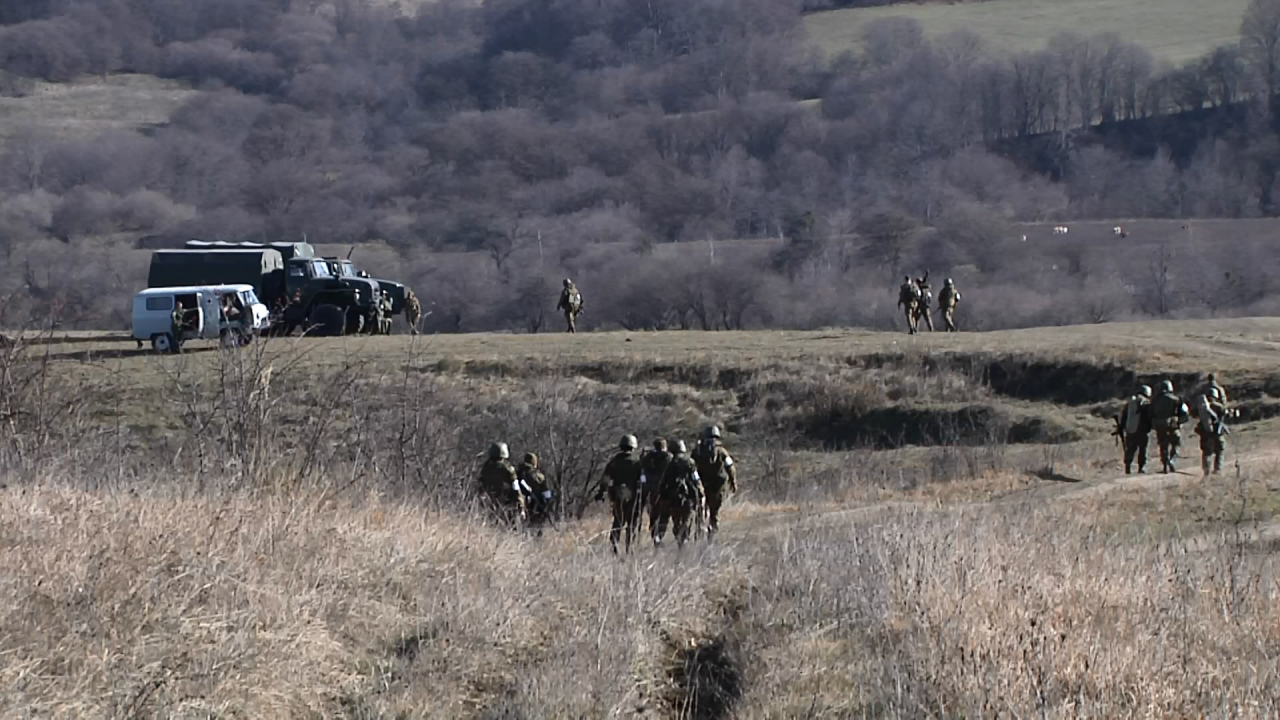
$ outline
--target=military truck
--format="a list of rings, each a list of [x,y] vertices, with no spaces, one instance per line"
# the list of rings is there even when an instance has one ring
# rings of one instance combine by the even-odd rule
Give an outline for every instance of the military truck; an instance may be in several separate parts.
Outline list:
[[[378,332],[379,298],[380,289],[375,281],[365,278],[339,278],[332,273],[326,260],[316,257],[309,243],[232,243],[192,240],[179,250],[157,250],[152,256],[148,288],[182,285],[243,283],[253,286],[257,295],[272,311],[272,332],[287,334],[300,327],[315,335],[335,336],[347,333]]]
[[[326,256],[322,258],[329,264],[330,270],[333,274],[339,277],[360,277],[373,279],[390,298],[392,303],[392,316],[403,313],[405,306],[406,286],[402,283],[380,278],[371,278],[367,272],[362,271],[348,258],[339,258],[335,256]]]

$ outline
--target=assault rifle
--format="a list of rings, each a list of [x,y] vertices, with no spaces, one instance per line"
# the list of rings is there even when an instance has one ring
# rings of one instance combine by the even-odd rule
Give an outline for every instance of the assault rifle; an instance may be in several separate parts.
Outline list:
[[[1125,437],[1124,429],[1121,420],[1120,414],[1115,414],[1113,418],[1115,425],[1114,429],[1110,435],[1116,438],[1116,444],[1122,448],[1124,447]]]

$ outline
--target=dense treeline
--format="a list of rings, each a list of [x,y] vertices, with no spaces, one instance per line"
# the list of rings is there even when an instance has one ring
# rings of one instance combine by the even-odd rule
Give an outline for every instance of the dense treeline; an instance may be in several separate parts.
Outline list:
[[[562,267],[587,244],[609,242],[644,251],[659,242],[784,236],[789,241],[769,267],[786,279],[831,238],[854,238],[866,248],[841,269],[896,274],[903,253],[874,250],[879,238],[931,229],[934,244],[966,256],[1016,221],[1095,217],[1238,217],[1272,213],[1272,188],[1280,161],[1268,99],[1280,83],[1276,0],[1259,0],[1244,21],[1245,40],[1181,68],[1166,67],[1118,36],[1059,35],[1041,52],[1009,55],[964,32],[928,40],[914,21],[890,18],[869,24],[864,49],[826,61],[803,38],[800,0],[446,0],[422,4],[409,16],[382,2],[259,0],[9,0],[0,11],[0,66],[20,93],[15,77],[65,81],[86,73],[136,72],[187,81],[203,91],[158,130],[70,141],[53,139],[32,127],[5,143],[0,166],[0,237],[10,254],[24,240],[130,237],[154,233],[224,239],[306,237],[316,243],[383,240],[403,254],[432,250],[483,250],[505,275],[504,261],[534,245],[555,251]],[[1089,128],[1236,104],[1246,109],[1226,133],[1167,137],[1135,148],[1093,142]],[[997,143],[1030,136],[1054,138],[1059,165],[1051,178],[992,151]],[[908,229],[883,231],[886,216]]]

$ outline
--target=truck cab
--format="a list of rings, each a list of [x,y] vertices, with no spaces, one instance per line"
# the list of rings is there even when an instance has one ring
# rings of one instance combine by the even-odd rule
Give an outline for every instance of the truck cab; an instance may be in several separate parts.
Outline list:
[[[389,280],[371,278],[368,273],[359,270],[355,263],[349,259],[334,257],[325,257],[324,259],[328,264],[331,272],[335,275],[342,278],[361,278],[369,280],[375,283],[379,290],[387,293],[392,303],[391,315],[403,313],[405,305],[406,288],[404,284]]]

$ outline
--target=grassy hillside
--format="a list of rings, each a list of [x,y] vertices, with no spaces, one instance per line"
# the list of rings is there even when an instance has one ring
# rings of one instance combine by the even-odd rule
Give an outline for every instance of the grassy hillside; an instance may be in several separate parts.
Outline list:
[[[51,716],[506,717],[764,718],[810,716],[1200,716],[1243,705],[1272,716],[1280,693],[1280,628],[1273,617],[1279,478],[1272,407],[1280,391],[1280,320],[1259,318],[1216,322],[1163,322],[920,337],[855,331],[432,336],[271,342],[228,354],[193,344],[183,357],[157,357],[99,333],[3,343],[0,516],[0,714]],[[606,509],[590,502],[538,538],[497,528],[455,494],[472,483],[481,452],[494,437],[537,452],[564,492],[598,468],[621,432],[685,438],[711,420],[723,424],[740,469],[741,491],[728,502],[718,540],[615,557],[608,551]],[[1215,368],[1244,413],[1230,442],[1227,474],[1201,481],[1189,432],[1182,474],[1124,477],[1103,416],[1135,381],[1172,375],[1183,387]],[[879,422],[909,436],[964,408],[970,424],[926,442],[885,449],[838,443]],[[1014,439],[995,430],[1001,416],[1066,426],[1075,436]]]
[[[810,14],[805,23],[810,37],[830,55],[860,46],[862,28],[871,20],[887,17],[911,17],[920,21],[927,35],[934,36],[957,30],[968,30],[984,38],[992,48],[1013,51],[1043,50],[1049,38],[1064,31],[1089,35],[1114,31],[1123,39],[1145,47],[1157,58],[1177,64],[1200,56],[1216,47],[1238,41],[1240,21],[1248,0],[1224,0],[1208,3],[1185,0],[988,0],[984,2],[903,4],[872,8],[846,9]]]
[[[197,92],[179,83],[144,75],[112,75],[104,78],[90,77],[71,83],[34,82],[29,92],[23,97],[0,97],[0,147],[17,133],[28,132],[65,139],[89,140],[107,130],[134,130],[153,124],[166,122],[173,111]]]

